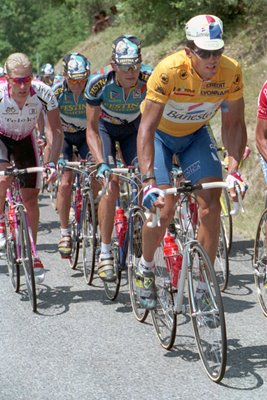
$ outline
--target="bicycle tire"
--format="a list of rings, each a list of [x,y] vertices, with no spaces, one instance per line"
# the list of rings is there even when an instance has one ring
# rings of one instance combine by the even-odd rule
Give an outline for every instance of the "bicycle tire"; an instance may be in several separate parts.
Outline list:
[[[7,218],[7,208],[5,213],[6,217],[6,221],[5,219],[6,229],[6,253],[8,270],[11,284],[15,292],[17,293],[19,292],[20,284],[20,270],[19,265],[17,261],[16,249],[15,236],[15,232],[11,232],[10,226],[9,222]]]
[[[131,227],[131,232],[129,231],[128,255],[127,257],[128,275],[129,287],[129,291],[132,308],[133,313],[136,319],[140,322],[144,322],[149,314],[148,310],[141,307],[140,303],[136,295],[135,272],[138,264],[142,255],[142,229],[144,222],[146,218],[144,212],[139,208],[132,211],[129,218],[133,219],[132,220]]]
[[[193,242],[189,249],[190,265],[188,271],[188,279],[189,301],[194,332],[200,357],[207,374],[212,381],[216,382],[220,382],[224,375],[226,366],[227,352],[227,343],[225,322],[223,305],[219,288],[213,267],[206,252],[198,242]]]
[[[163,242],[157,249],[154,256],[155,264],[155,281],[157,293],[157,304],[155,309],[151,310],[152,321],[155,329],[156,334],[159,340],[162,347],[167,350],[171,349],[175,341],[176,336],[177,320],[177,315],[174,311],[174,296],[172,288],[170,281],[170,276],[166,266],[166,263],[164,259],[163,248]]]
[[[83,261],[83,265],[84,277],[87,284],[91,285],[93,279],[95,267],[96,258],[97,240],[97,231],[96,214],[94,201],[93,197],[93,193],[89,191],[86,195],[84,202],[84,209],[82,213],[82,239]]]
[[[113,244],[114,264],[114,271],[116,275],[116,277],[115,281],[111,282],[109,282],[103,281],[104,285],[104,290],[106,295],[109,300],[114,301],[117,297],[119,292],[121,280],[121,271],[119,263],[119,249],[117,243]]]
[[[70,221],[70,225],[71,229],[70,228],[71,236],[71,243],[72,241],[71,252],[70,257],[68,257],[68,260],[70,268],[74,270],[76,269],[78,263],[79,255],[80,244],[79,240],[78,226],[77,222],[75,218],[74,218]]]
[[[228,251],[228,255],[229,255],[231,250],[233,237],[233,219],[231,213],[231,205],[227,189],[223,188],[221,196],[220,198],[221,208],[221,221],[223,225],[225,233],[226,242]]]
[[[221,221],[220,226],[220,230],[218,247],[216,256],[214,264],[214,268],[216,276],[219,286],[221,292],[225,291],[228,285],[229,275],[229,258],[226,240],[224,228],[224,227]]]
[[[57,181],[49,184],[47,188],[51,202],[51,204],[55,211],[56,210],[57,210],[56,202],[57,198],[58,186],[59,185],[58,180]]]
[[[19,235],[20,253],[21,251],[20,257],[22,266],[24,271],[27,289],[33,312],[36,312],[37,306],[36,288],[33,267],[33,261],[29,231],[29,227],[26,219],[26,215],[23,207],[18,207],[18,217]]]
[[[267,241],[266,233],[267,225],[267,207],[261,215],[257,229],[255,242],[254,247],[254,255],[253,259],[254,271],[254,277],[256,288],[257,295],[259,303],[261,307],[263,313],[267,318]]]

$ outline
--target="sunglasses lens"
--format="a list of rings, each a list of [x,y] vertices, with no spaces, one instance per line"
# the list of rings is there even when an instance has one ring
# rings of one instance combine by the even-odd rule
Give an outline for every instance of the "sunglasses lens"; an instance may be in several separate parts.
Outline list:
[[[195,55],[196,54],[201,58],[206,59],[210,58],[212,56],[217,57],[223,54],[224,48],[223,48],[216,50],[212,50],[214,51],[199,49],[200,48],[194,50]]]
[[[13,83],[14,84],[19,85],[23,84],[27,84],[31,82],[32,78],[32,76],[26,76],[28,77],[16,78],[10,78],[10,79]]]
[[[124,71],[122,72],[127,72],[131,70],[135,71],[136,70],[140,67],[140,66],[139,62],[138,64],[135,64],[130,66],[118,65],[119,70]]]
[[[77,80],[73,79],[68,79],[68,82],[71,84],[80,84],[85,82],[87,80],[85,79],[75,79]]]

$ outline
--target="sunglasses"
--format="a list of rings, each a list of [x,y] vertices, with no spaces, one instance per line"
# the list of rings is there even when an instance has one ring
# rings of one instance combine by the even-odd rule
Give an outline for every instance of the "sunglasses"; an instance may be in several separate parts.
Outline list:
[[[34,76],[30,75],[25,77],[21,77],[13,78],[8,76],[9,79],[13,84],[18,85],[25,84],[25,85],[31,82],[33,78],[33,77]]]
[[[140,63],[136,63],[138,64],[130,65],[132,66],[120,65],[116,64],[119,70],[125,72],[129,72],[131,70],[135,71],[139,69],[140,67]]]
[[[80,79],[73,79],[69,78],[67,79],[68,83],[76,85],[74,84],[80,84],[84,83],[87,79],[87,76],[86,78]]]
[[[211,56],[216,57],[218,57],[222,55],[224,51],[224,48],[223,48],[216,50],[206,50],[198,48],[193,49],[195,50],[191,49],[191,51],[199,57],[203,59],[207,59],[211,57]]]

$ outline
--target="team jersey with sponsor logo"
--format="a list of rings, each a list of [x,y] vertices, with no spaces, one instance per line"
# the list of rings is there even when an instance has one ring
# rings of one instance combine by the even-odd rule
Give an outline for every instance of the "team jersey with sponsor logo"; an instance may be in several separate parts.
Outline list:
[[[184,50],[170,56],[161,61],[154,70],[148,82],[146,99],[165,104],[164,111],[158,129],[173,136],[184,136],[194,132],[206,124],[215,114],[224,100],[231,101],[242,98],[243,94],[243,84],[241,70],[238,62],[224,55],[221,56],[220,65],[216,74],[210,81],[203,81],[192,67],[191,60],[186,54]],[[145,101],[141,108],[143,111]]]
[[[58,108],[58,104],[52,89],[39,80],[33,80],[30,88],[30,92],[22,109],[20,109],[17,103],[10,95],[10,90],[8,82],[0,82],[0,136],[3,135],[16,140],[20,140],[30,135],[35,128],[38,118],[43,108],[46,112]]]
[[[78,131],[82,131],[86,129],[86,101],[84,91],[79,96],[77,102],[72,91],[67,86],[66,80],[65,80],[53,86],[53,89],[58,102],[60,112],[60,116],[63,129],[64,132],[73,133]]]
[[[113,124],[125,124],[133,121],[140,115],[140,103],[145,99],[148,78],[151,76],[152,69],[149,65],[141,64],[140,72],[138,80],[135,86],[131,88],[127,98],[125,98],[124,90],[116,81],[115,72],[112,70],[104,69],[102,74],[93,74],[91,75],[85,91],[85,95],[88,104],[95,106],[100,106],[101,110],[100,118]]]
[[[267,119],[267,80],[262,87],[258,99],[258,104],[257,117],[263,119]]]

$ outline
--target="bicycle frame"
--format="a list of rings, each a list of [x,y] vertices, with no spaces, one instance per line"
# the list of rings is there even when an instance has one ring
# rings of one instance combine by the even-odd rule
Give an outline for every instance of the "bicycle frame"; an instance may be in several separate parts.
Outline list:
[[[127,183],[131,185],[131,199],[129,207],[129,213],[127,219],[128,224],[124,239],[121,246],[119,245],[119,241],[116,239],[113,245],[117,246],[119,250],[119,267],[121,270],[126,269],[126,262],[129,244],[132,244],[133,238],[128,232],[132,232],[132,227],[133,219],[132,217],[134,212],[138,206],[138,184],[135,175],[134,171],[132,170],[129,177],[124,176],[120,174],[120,179]],[[116,168],[112,171],[118,173],[120,172],[123,173],[130,170],[127,168]],[[120,197],[117,201],[117,208],[121,205]]]
[[[16,239],[15,241],[16,245],[16,249],[17,261],[20,261],[21,257],[21,253],[19,244],[18,235],[18,226],[17,215],[18,211],[17,211],[19,207],[23,207],[25,213],[29,235],[32,252],[34,257],[38,256],[37,255],[35,243],[34,243],[31,229],[29,223],[28,214],[26,209],[23,203],[22,197],[20,191],[20,185],[18,177],[15,176],[12,181],[11,186],[11,187],[7,189],[6,197],[8,202],[9,208],[13,208],[15,217],[14,219],[14,223]]]

